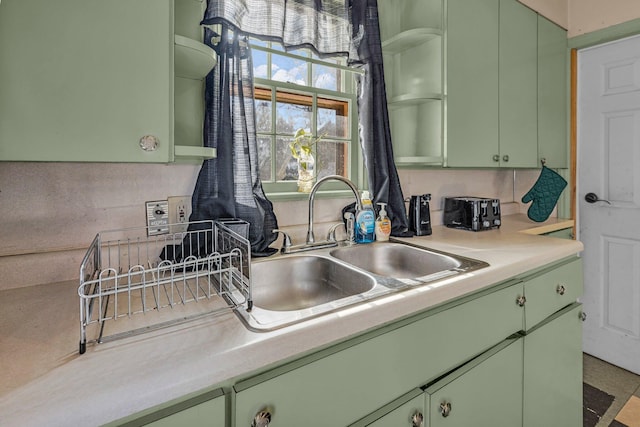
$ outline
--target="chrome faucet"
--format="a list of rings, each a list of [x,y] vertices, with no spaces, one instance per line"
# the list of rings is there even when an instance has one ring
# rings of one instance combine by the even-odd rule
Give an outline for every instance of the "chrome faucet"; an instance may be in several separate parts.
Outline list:
[[[313,214],[315,195],[319,187],[325,182],[331,180],[336,180],[345,183],[353,192],[356,202],[356,211],[362,210],[362,205],[357,188],[353,182],[339,175],[329,175],[317,181],[311,189],[309,197],[308,220],[308,226],[306,244],[309,245],[315,243],[315,240],[313,228]]]
[[[356,208],[358,211],[362,209],[362,205],[357,188],[353,182],[339,175],[329,175],[317,181],[310,191],[309,200],[308,225],[306,243],[292,246],[290,236],[282,230],[273,230],[274,233],[280,233],[284,235],[283,244],[281,251],[283,253],[290,253],[337,246],[338,243],[335,238],[335,229],[341,224],[338,224],[331,229],[327,237],[327,241],[316,242],[313,229],[313,221],[314,215],[313,215],[315,195],[319,187],[325,182],[331,180],[337,180],[345,183],[352,191],[356,200]],[[347,228],[352,227],[354,222],[350,221],[345,228],[350,241],[353,231]]]

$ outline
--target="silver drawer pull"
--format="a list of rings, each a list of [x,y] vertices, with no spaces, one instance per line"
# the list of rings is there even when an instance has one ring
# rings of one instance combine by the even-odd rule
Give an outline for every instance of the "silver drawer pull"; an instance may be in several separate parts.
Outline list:
[[[418,411],[416,411],[412,417],[411,419],[412,423],[412,427],[421,427],[423,423],[424,418],[422,413]]]
[[[521,307],[523,307],[525,305],[526,301],[526,297],[523,295],[524,296],[519,296],[516,300],[516,304]]]
[[[565,286],[562,284],[558,284],[556,290],[557,293],[562,296],[563,295],[565,294],[566,290]]]
[[[440,411],[442,416],[444,417],[448,417],[451,411],[451,407],[452,409],[451,403],[447,402],[444,402],[440,404]]]
[[[271,414],[268,410],[264,409],[263,409],[255,415],[254,419],[251,424],[251,427],[268,427],[270,423],[271,419]]]
[[[579,319],[584,322],[586,320],[587,316],[587,314],[581,311],[579,314]]]

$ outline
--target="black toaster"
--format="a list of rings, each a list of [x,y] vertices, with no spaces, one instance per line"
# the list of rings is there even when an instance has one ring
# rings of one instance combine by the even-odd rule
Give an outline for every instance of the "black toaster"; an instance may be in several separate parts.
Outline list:
[[[474,197],[446,197],[444,203],[444,217],[443,222],[446,227],[456,228],[477,231],[499,228],[501,224],[501,216],[500,203],[499,199],[482,198]]]

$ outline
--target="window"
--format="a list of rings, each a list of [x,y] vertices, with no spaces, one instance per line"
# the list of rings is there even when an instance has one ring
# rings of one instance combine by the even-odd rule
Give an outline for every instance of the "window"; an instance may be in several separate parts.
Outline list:
[[[323,135],[322,139],[314,147],[317,179],[334,174],[357,180],[359,149],[357,142],[357,121],[355,88],[353,73],[360,71],[347,67],[343,58],[321,59],[304,49],[286,53],[279,44],[252,40],[256,117],[256,126],[261,180],[265,190],[270,197],[297,194],[296,182],[298,173],[296,160],[291,154],[289,145],[296,131],[302,128],[316,136]],[[332,189],[328,182],[327,189]]]

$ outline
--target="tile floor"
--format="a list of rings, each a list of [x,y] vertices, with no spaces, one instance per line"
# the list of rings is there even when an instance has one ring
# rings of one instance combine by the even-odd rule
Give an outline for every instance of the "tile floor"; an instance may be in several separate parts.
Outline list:
[[[630,399],[636,404],[640,402],[640,376],[618,367],[611,365],[601,360],[586,354],[583,355],[584,370],[584,382],[612,396],[614,400],[595,426],[598,427],[640,427],[640,414],[628,411],[630,406],[625,406]],[[621,412],[624,406],[625,410]]]

